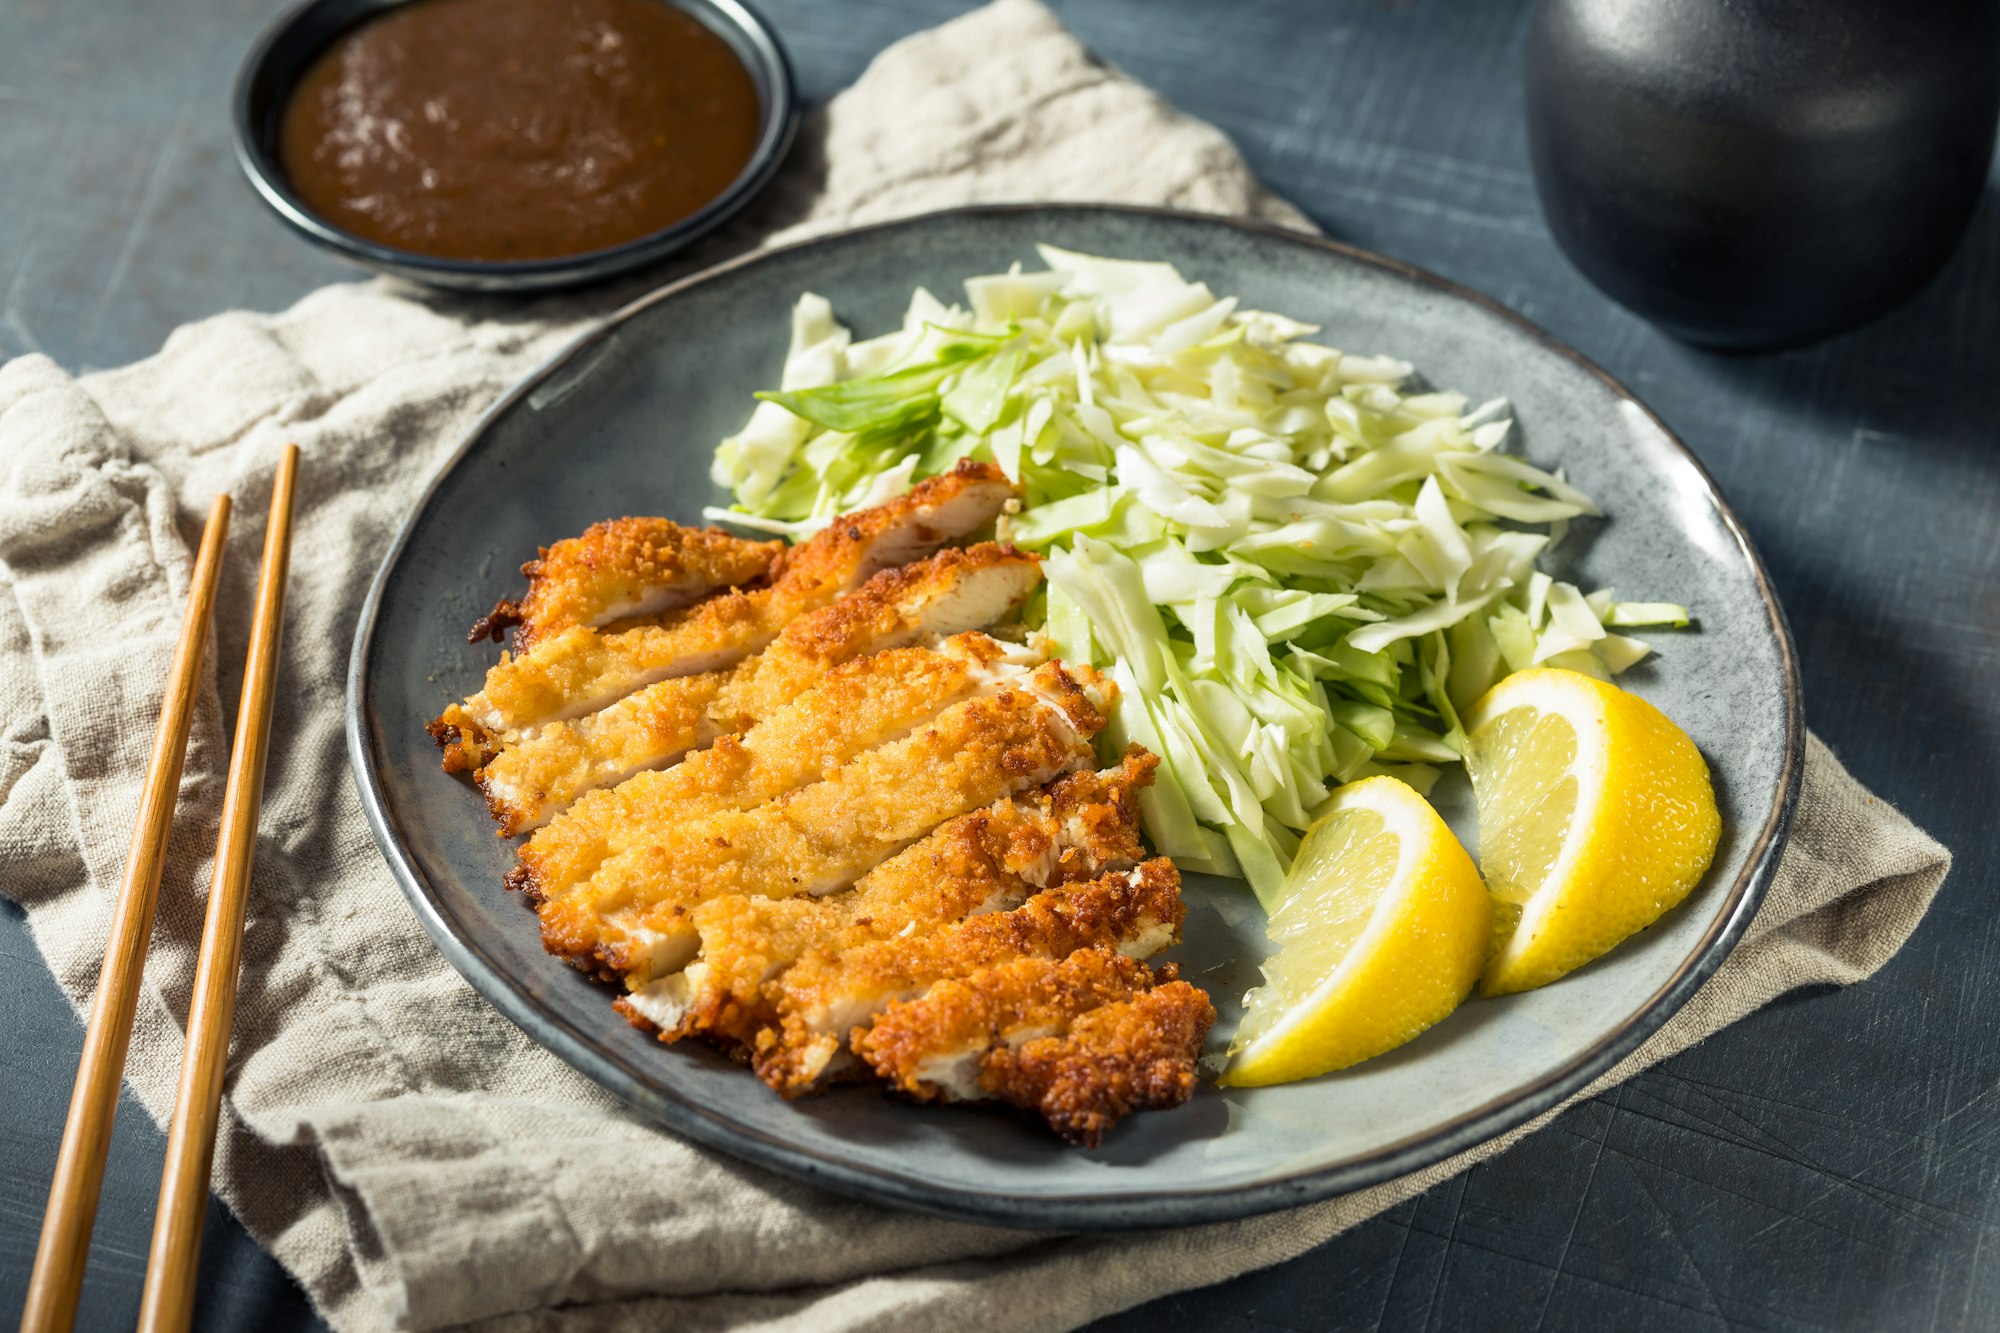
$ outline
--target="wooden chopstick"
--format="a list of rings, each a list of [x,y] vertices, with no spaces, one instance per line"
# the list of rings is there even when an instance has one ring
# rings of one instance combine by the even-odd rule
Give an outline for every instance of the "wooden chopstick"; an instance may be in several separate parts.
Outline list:
[[[276,471],[217,848],[215,868],[205,920],[174,1117],[171,1125],[138,1323],[141,1330],[183,1330],[189,1327],[223,1080],[233,1018],[247,900],[268,747],[290,549],[298,448],[288,444]]]
[[[231,506],[227,494],[214,500],[199,548],[118,897],[40,1235],[20,1327],[33,1333],[56,1333],[73,1325],[156,905],[161,875],[199,688]]]

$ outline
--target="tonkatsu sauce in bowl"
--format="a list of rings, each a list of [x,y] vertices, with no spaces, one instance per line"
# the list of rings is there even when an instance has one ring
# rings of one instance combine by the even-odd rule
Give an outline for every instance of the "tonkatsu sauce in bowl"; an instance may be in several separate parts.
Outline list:
[[[355,262],[434,285],[487,290],[540,289],[593,281],[658,259],[712,229],[765,185],[781,159],[797,119],[789,69],[770,30],[733,0],[315,0],[274,27],[250,58],[237,88],[238,157],[261,195],[295,229]]]

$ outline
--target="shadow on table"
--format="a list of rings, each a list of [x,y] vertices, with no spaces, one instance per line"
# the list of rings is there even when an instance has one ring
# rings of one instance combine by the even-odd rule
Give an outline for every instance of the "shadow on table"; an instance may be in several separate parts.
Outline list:
[[[2000,690],[1985,698],[1968,696],[1956,682],[1969,674],[1966,659],[1991,648],[2000,619],[2000,587],[1978,588],[1973,605],[1962,605],[1963,589],[1937,591],[1929,599],[1901,567],[1864,589],[1828,579],[1825,570],[1779,546],[1763,552],[1794,620],[1804,688],[1806,720],[1857,778],[1951,848],[1987,866],[1994,860],[1981,839],[1965,838],[1964,816],[1984,808],[1985,776],[2000,769]],[[1911,514],[1907,543],[1921,549],[1929,535]],[[1982,877],[1971,863],[1961,865],[1954,879]],[[1927,632],[1919,637],[1911,627],[1920,620]],[[1931,645],[1926,652],[1912,646],[1918,640]]]

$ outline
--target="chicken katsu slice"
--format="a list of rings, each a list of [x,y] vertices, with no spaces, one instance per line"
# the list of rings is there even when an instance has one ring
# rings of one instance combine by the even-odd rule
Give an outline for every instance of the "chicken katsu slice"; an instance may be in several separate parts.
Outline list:
[[[1101,946],[1057,958],[1028,957],[1011,960],[966,977],[943,980],[915,999],[893,1003],[850,1040],[853,1053],[878,1076],[898,1090],[918,1100],[978,1101],[995,1095],[981,1083],[982,1064],[990,1052],[1046,1037],[1065,1035],[1078,1017],[1104,1005],[1127,1001],[1156,984],[1153,970],[1144,962]]]
[[[769,586],[722,593],[675,612],[659,623],[605,632],[580,623],[537,641],[526,653],[502,655],[478,692],[447,708],[428,728],[444,749],[444,767],[451,772],[476,771],[529,728],[591,714],[657,681],[728,668],[772,642],[795,618],[825,606],[880,571],[919,559],[992,523],[1018,491],[994,466],[964,462],[952,472],[922,481],[902,497],[836,520],[813,539],[784,553],[772,568]]]
[[[521,600],[504,600],[471,628],[468,643],[500,638],[506,629],[514,626],[513,649],[525,652],[538,641],[577,625],[599,628],[624,619],[665,614],[724,588],[740,587],[765,577],[786,548],[781,541],[749,541],[713,527],[691,528],[658,517],[626,517],[598,522],[579,535],[540,549],[538,558],[520,566],[530,583]]]
[[[934,986],[917,999],[892,1004],[850,1040],[853,1054],[893,1087],[919,1100],[968,1101],[1000,1100],[1037,1112],[1072,1143],[1095,1147],[1105,1131],[1133,1109],[1171,1109],[1191,1096],[1204,1038],[1216,1015],[1206,994],[1179,979],[1171,964],[1159,970],[1106,948],[1091,948],[1057,959],[1022,958]]]
[[[908,738],[860,754],[823,778],[759,807],[687,819],[672,800],[631,829],[627,847],[606,860],[582,886],[540,885],[542,936],[547,950],[599,973],[629,976],[636,986],[685,965],[699,944],[692,916],[702,902],[730,894],[753,893],[771,897],[829,893],[845,887],[943,822],[1087,764],[1104,715],[1060,663],[1039,666],[1017,687],[955,705]],[[1110,686],[1085,668],[1081,671],[1102,695]]]
[[[876,573],[861,588],[817,612],[794,621],[768,649],[743,663],[724,683],[710,715],[723,730],[742,730],[786,703],[832,667],[863,654],[994,627],[1013,618],[1041,584],[1040,558],[1010,546],[989,542],[938,551],[928,557]]]
[[[541,827],[589,793],[618,784],[633,775],[675,763],[719,734],[708,717],[727,673],[709,673],[660,681],[588,717],[546,724],[522,732],[514,743],[492,755],[474,777],[502,837],[512,837]]]
[[[1022,958],[1063,958],[1080,949],[1107,947],[1136,958],[1147,958],[1177,941],[1184,914],[1178,873],[1169,859],[1157,858],[1081,884],[1051,886],[1013,910],[981,915],[927,934],[887,939],[844,952],[816,949],[769,984],[778,1021],[757,1031],[750,1056],[761,1079],[788,1098],[807,1092],[857,1066],[846,1046],[851,1034],[893,1003],[914,999],[938,983]]]
[[[895,649],[856,659],[825,673],[740,736],[725,735],[668,769],[639,774],[616,786],[590,792],[564,814],[537,831],[519,851],[519,863],[508,882],[540,896],[556,895],[585,880],[609,857],[631,845],[666,810],[685,820],[724,810],[753,808],[827,776],[833,768],[868,750],[900,739],[957,703],[1023,684],[1042,660],[1037,652],[971,631],[936,646]]]
[[[1050,884],[1079,882],[1141,861],[1137,792],[1152,781],[1158,758],[1134,746],[1119,766],[1099,772],[1079,772],[948,822],[863,877],[851,892],[816,898],[725,897],[704,903],[693,914],[700,952],[683,971],[659,978],[617,1003],[629,1020],[656,1031],[665,1042],[698,1035],[727,1044],[748,1044],[758,1027],[776,1018],[765,998],[765,985],[814,948],[838,955],[886,939],[928,933],[979,914],[1012,909]]]
[[[1185,981],[1173,979],[1122,1002],[1103,1006],[1077,1017],[1066,1033],[994,1048],[981,1060],[979,1087],[999,1100],[1035,1111],[1072,1145],[1097,1147],[1107,1129],[1134,1110],[1169,1110],[1186,1102],[1196,1087],[1201,1049],[1216,1012],[1207,994]]]
[[[659,681],[593,715],[534,728],[489,760],[477,779],[504,837],[539,828],[591,790],[618,784],[636,773],[673,764],[718,736],[744,729],[809,689],[832,668],[863,655],[993,625],[1011,616],[1031,596],[1041,577],[1038,558],[1009,547],[989,543],[940,551],[925,559],[875,574],[861,588],[791,622],[771,645],[732,670]]]
[[[1071,1142],[1095,1147],[1107,1129],[1133,1109],[1171,1109],[1191,1096],[1204,1040],[1215,1014],[1206,994],[1180,980],[1171,964],[1156,972],[1141,961],[1096,947],[1057,960],[1021,959],[936,985],[916,1000],[893,1004],[851,1039],[853,1054],[894,1088],[921,1101],[1004,1101],[1038,1113]]]

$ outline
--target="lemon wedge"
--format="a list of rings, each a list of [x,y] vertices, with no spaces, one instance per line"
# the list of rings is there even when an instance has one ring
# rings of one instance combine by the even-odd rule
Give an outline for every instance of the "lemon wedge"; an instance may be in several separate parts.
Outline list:
[[[1405,1043],[1452,1012],[1478,979],[1491,933],[1491,905],[1471,859],[1429,804],[1405,783],[1383,775],[1340,787],[1307,832],[1266,927],[1278,950],[1263,964],[1265,983],[1246,996],[1246,1009],[1222,1084],[1253,1087],[1296,1080],[1344,1068]]]
[[[1467,764],[1478,807],[1481,867],[1495,906],[1495,943],[1480,985],[1491,996],[1540,987],[1600,956],[1681,902],[1713,860],[1721,824],[1707,766],[1690,738],[1652,704],[1615,686],[1563,669],[1533,669],[1503,678],[1466,716]]]

